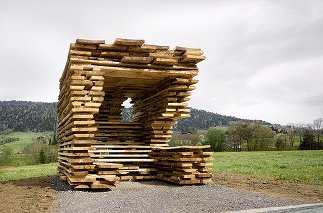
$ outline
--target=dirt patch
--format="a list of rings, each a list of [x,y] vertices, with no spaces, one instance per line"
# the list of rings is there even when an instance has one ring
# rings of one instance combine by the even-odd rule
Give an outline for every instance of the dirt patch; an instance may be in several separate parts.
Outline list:
[[[254,191],[269,195],[274,197],[293,200],[306,202],[311,203],[319,202],[323,202],[323,186],[321,185],[308,184],[300,182],[294,181],[276,180],[272,178],[266,178],[252,177],[247,175],[237,174],[219,173],[215,173],[213,179],[216,183],[234,188],[241,189],[248,191]]]
[[[8,182],[0,183],[0,195],[1,199],[0,206],[0,212],[12,213],[17,212],[52,212],[55,204],[55,192],[51,186],[51,181],[49,177],[41,177],[37,178],[33,178]]]
[[[0,166],[0,169],[13,168],[16,166]]]

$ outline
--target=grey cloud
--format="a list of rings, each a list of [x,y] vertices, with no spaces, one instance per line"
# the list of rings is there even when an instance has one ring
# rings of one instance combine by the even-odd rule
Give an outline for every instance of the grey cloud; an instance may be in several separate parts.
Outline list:
[[[69,44],[77,38],[104,39],[110,43],[117,37],[146,39],[146,43],[197,47],[202,48],[208,59],[200,64],[199,84],[193,94],[191,104],[194,107],[245,118],[262,119],[278,123],[286,123],[299,121],[308,122],[323,115],[322,101],[323,55],[323,1],[306,1],[296,0],[284,1],[259,1],[255,0],[245,1],[135,1],[36,1],[0,1],[0,55],[1,61],[0,100],[13,100],[56,101],[58,93],[58,81],[64,67]]]

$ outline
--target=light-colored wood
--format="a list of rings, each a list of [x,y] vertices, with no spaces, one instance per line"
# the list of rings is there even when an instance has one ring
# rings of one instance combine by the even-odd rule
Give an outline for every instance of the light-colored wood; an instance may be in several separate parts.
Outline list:
[[[125,159],[120,158],[116,159],[112,159],[114,158],[109,159],[105,158],[106,159],[96,159],[96,161],[101,162],[154,162],[154,159],[131,159],[133,158]]]
[[[188,101],[190,100],[191,91],[196,88],[192,85],[198,82],[194,77],[199,73],[196,64],[204,59],[204,53],[199,49],[179,47],[172,49],[167,46],[145,44],[144,40],[125,39],[117,38],[113,44],[106,44],[104,40],[97,40],[77,39],[75,43],[70,44],[70,48],[66,65],[60,80],[60,91],[58,103],[58,125],[57,129],[59,145],[59,160],[58,173],[61,179],[65,180],[76,188],[110,188],[120,180],[133,180],[152,179],[162,176],[166,177],[160,167],[174,166],[181,169],[175,171],[182,179],[178,184],[194,183],[202,178],[205,183],[207,176],[206,161],[211,155],[201,151],[204,147],[184,147],[177,149],[165,149],[160,147],[167,147],[171,137],[172,127],[181,118],[189,117]],[[132,122],[121,122],[122,103],[128,98],[132,98],[133,112]],[[169,157],[168,152],[174,152],[178,152]],[[158,152],[160,156],[155,156],[154,152]],[[168,179],[173,180],[174,176]],[[200,175],[196,176],[197,171]]]
[[[191,184],[203,184],[211,182],[212,174],[206,167],[208,164],[205,162],[211,160],[209,157],[211,153],[207,152],[203,152],[203,149],[210,147],[208,146],[181,146],[179,147],[156,148],[152,151],[151,155],[155,160],[156,167],[158,168],[157,174],[157,178],[163,180],[171,182],[182,185]]]
[[[205,145],[201,146],[187,146],[171,147],[165,147],[159,148],[157,149],[166,150],[178,150],[189,149],[187,150],[191,149],[193,150],[196,149],[200,150],[201,149],[205,149],[210,148],[210,145]]]
[[[81,39],[77,39],[76,42],[78,44],[104,44],[105,42],[105,40],[95,40]]]
[[[144,44],[146,42],[143,40],[138,40],[130,39],[116,38],[115,42],[113,43],[116,45],[121,45],[134,46],[132,45],[136,46],[140,46]]]

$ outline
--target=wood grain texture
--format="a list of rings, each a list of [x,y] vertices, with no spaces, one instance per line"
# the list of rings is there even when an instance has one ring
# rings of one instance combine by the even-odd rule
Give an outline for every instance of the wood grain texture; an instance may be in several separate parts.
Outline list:
[[[192,85],[198,82],[194,77],[198,74],[197,63],[204,59],[203,52],[199,49],[179,47],[170,50],[169,46],[145,44],[145,40],[117,38],[112,44],[106,44],[104,40],[97,40],[77,39],[75,43],[70,44],[70,48],[66,65],[60,80],[60,93],[58,99],[58,118],[59,162],[58,171],[59,177],[76,188],[111,188],[120,180],[145,180],[159,178],[165,172],[161,168],[162,163],[179,168],[173,171],[181,180],[175,182],[179,184],[196,184],[201,183],[209,177],[201,164],[209,158],[202,151],[205,147],[162,148],[160,147],[168,147],[172,132],[172,127],[179,119],[189,117],[188,101],[192,90],[196,89]],[[133,114],[131,122],[121,122],[122,103],[130,97],[133,105]],[[167,160],[160,161],[156,153],[163,155]],[[163,176],[166,181],[168,176]],[[171,156],[164,154],[169,152]],[[173,176],[169,176],[171,181]]]

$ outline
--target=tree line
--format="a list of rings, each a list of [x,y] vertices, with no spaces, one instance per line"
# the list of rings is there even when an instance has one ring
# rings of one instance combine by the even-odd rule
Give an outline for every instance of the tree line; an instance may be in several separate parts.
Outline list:
[[[255,123],[267,125],[270,125],[270,123],[263,121],[259,120],[255,120],[243,119],[232,116],[221,115],[219,114],[202,110],[191,108],[191,114],[190,112],[191,117],[189,118],[180,119],[178,123],[179,124],[174,125],[174,130],[179,132],[186,133],[191,131],[195,129],[202,130],[206,130],[210,128],[211,127],[224,125],[228,125],[232,122],[243,121],[241,122],[251,123]]]
[[[0,134],[0,145],[1,145],[17,141],[19,141],[19,138],[17,137],[2,137]]]
[[[171,146],[186,145],[209,145],[211,146],[210,150],[215,151],[254,151],[277,150],[312,149],[323,149],[322,135],[323,127],[323,118],[316,119],[311,125],[302,126],[301,130],[298,125],[291,125],[278,128],[274,126],[262,125],[258,123],[248,123],[240,121],[236,122],[231,122],[226,128],[218,128],[214,127],[210,128],[206,131],[193,131],[188,134],[184,134],[176,133],[174,134],[170,144]],[[297,136],[300,143],[297,148],[295,145]]]

